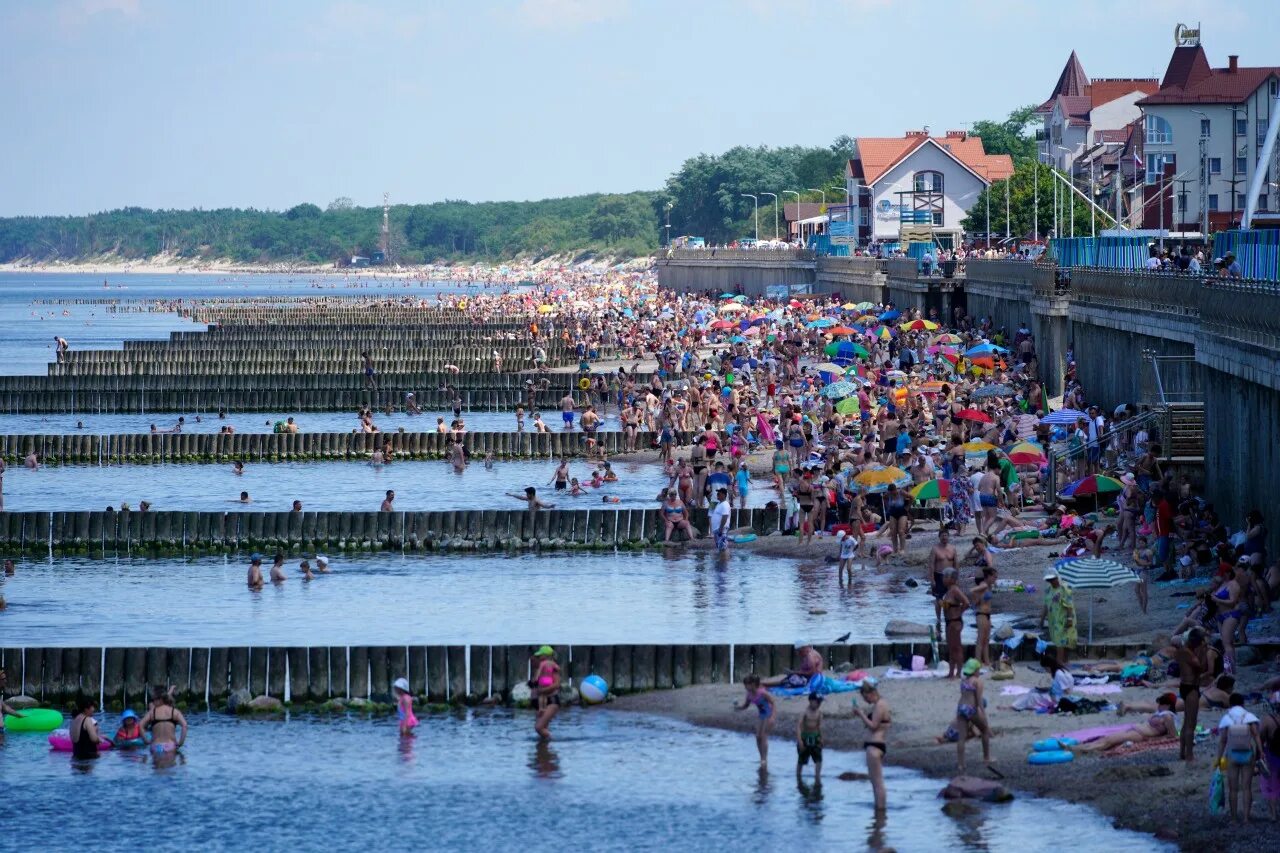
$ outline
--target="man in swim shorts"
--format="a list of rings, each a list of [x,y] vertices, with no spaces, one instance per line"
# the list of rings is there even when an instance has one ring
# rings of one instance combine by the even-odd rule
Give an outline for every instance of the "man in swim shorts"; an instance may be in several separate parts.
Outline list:
[[[946,593],[946,587],[944,583],[944,573],[949,569],[958,569],[956,548],[949,541],[949,529],[945,526],[940,526],[937,534],[938,542],[931,548],[928,560],[928,564],[930,572],[931,591],[935,604],[935,619],[940,625],[942,618],[942,601]]]
[[[823,696],[815,692],[811,692],[808,697],[808,706],[799,719],[797,726],[797,764],[796,771],[798,779],[811,758],[814,763],[814,782],[820,781],[822,762],[823,747],[821,727],[823,719],[821,709]]]
[[[567,392],[565,396],[560,401],[560,405],[565,431],[571,431],[574,429],[574,418],[576,406],[574,399],[571,392]]]

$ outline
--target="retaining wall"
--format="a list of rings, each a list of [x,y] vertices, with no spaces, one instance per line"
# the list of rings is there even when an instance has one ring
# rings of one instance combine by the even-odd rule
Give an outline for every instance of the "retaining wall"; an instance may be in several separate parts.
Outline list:
[[[0,553],[59,554],[107,553],[139,551],[156,554],[248,550],[283,550],[293,553],[321,550],[340,551],[537,548],[590,548],[641,547],[661,541],[665,528],[659,509],[600,508],[539,510],[505,509],[391,512],[334,512],[60,511],[0,512]],[[779,531],[779,512],[773,508],[734,508],[730,528],[746,528],[761,536]],[[705,533],[708,528],[707,509],[690,510],[693,526]],[[685,541],[684,534],[676,530],[673,541]]]
[[[86,697],[96,697],[103,708],[143,707],[151,688],[173,685],[181,703],[218,706],[235,690],[297,702],[321,702],[334,698],[391,701],[390,683],[405,676],[414,694],[435,702],[473,702],[490,695],[508,698],[512,687],[530,679],[531,652],[538,646],[458,646],[178,647],[2,648],[0,658],[11,688],[55,707]],[[602,676],[617,693],[739,682],[746,674],[776,675],[799,664],[792,644],[560,645],[555,646],[567,684],[591,674]],[[928,641],[815,646],[831,667],[850,664],[859,669],[885,665],[904,655],[932,655]],[[1095,658],[1126,659],[1145,647],[1109,644],[1081,648],[1080,654]],[[1034,659],[1034,644],[1023,643],[1017,659]]]

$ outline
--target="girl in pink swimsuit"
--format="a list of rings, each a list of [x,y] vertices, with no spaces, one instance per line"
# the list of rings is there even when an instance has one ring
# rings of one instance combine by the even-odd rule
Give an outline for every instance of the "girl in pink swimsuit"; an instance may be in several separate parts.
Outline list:
[[[393,691],[396,697],[397,705],[397,717],[399,721],[399,732],[402,737],[409,737],[414,735],[413,729],[420,724],[413,711],[413,698],[411,694],[409,684],[406,678],[400,676],[393,684]]]

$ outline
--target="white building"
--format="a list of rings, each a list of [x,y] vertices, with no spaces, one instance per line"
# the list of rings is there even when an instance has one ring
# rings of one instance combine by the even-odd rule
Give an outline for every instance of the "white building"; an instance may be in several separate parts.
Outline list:
[[[1206,219],[1210,232],[1229,228],[1240,219],[1246,204],[1246,193],[1258,163],[1280,82],[1280,67],[1241,67],[1233,54],[1224,68],[1211,67],[1197,36],[1176,47],[1158,91],[1137,102],[1144,113],[1144,149],[1145,180],[1157,196],[1165,192],[1165,223],[1173,223],[1171,230],[1199,232]],[[1257,210],[1276,211],[1279,186],[1264,182]],[[1267,182],[1280,181],[1280,165],[1275,157],[1263,167],[1268,169]],[[1159,204],[1149,204],[1143,223],[1153,228],[1159,214]]]
[[[1142,114],[1136,102],[1159,89],[1159,81],[1154,78],[1110,78],[1090,80],[1073,50],[1051,95],[1037,110],[1043,121],[1043,130],[1037,135],[1041,162],[1052,165],[1062,171],[1070,171],[1076,159],[1116,135]]]
[[[1013,174],[1013,162],[1008,155],[986,155],[981,139],[961,131],[948,131],[944,137],[931,137],[927,130],[909,131],[901,138],[856,138],[854,156],[847,164],[846,174],[848,197],[856,200],[859,242],[897,242],[901,240],[935,240],[944,246],[957,246],[964,240],[961,224],[984,188]]]

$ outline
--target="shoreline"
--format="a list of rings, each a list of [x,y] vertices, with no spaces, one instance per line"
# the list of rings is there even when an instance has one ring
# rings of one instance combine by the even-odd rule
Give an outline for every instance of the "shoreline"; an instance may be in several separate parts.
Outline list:
[[[1116,827],[1145,833],[1188,850],[1242,850],[1273,849],[1280,840],[1280,823],[1269,822],[1265,801],[1255,794],[1252,822],[1247,828],[1208,812],[1207,795],[1217,743],[1211,740],[1197,743],[1195,760],[1188,767],[1178,758],[1177,747],[1117,757],[1081,756],[1066,764],[1035,766],[1025,762],[1032,742],[1068,731],[1140,721],[1143,716],[1107,713],[1067,717],[999,709],[1014,698],[1000,695],[1004,685],[1036,686],[1047,678],[1027,664],[1015,664],[1015,680],[1006,682],[985,681],[992,724],[991,757],[1004,779],[994,777],[984,769],[980,742],[974,738],[965,747],[969,777],[999,782],[1013,791],[1086,805],[1112,819]],[[890,701],[893,717],[886,763],[916,770],[940,782],[940,789],[955,776],[956,750],[953,744],[936,745],[933,740],[951,721],[944,718],[955,701],[956,682],[941,679],[881,680],[881,694]],[[755,714],[731,710],[731,703],[741,701],[741,686],[707,685],[621,696],[605,707],[616,713],[644,713],[682,720],[694,725],[746,733],[754,732]],[[864,729],[849,709],[855,693],[830,695],[823,704],[825,747],[846,752],[861,751]],[[778,711],[770,749],[771,772],[781,774],[793,773],[795,757],[793,749],[795,725],[807,702],[801,697],[777,698]],[[1144,688],[1127,688],[1106,698],[1152,701],[1157,691]],[[853,798],[871,798],[865,779],[851,782]],[[1201,712],[1201,725],[1215,725],[1219,712]],[[886,793],[892,809],[894,794],[891,785]],[[1142,784],[1140,797],[1134,794],[1136,784]],[[881,674],[884,666],[868,671]]]
[[[128,262],[112,261],[49,262],[35,263],[12,262],[0,263],[0,273],[138,275],[228,275],[333,276],[349,278],[416,279],[449,280],[432,277],[458,271],[491,271],[497,275],[500,268],[507,268],[506,277],[527,273],[532,275],[545,270],[577,266],[571,258],[553,256],[536,261],[515,260],[487,262],[428,264],[401,266],[336,267],[333,263],[315,264],[245,264],[228,260],[187,262],[166,258]],[[578,263],[597,265],[649,265],[649,257],[624,259],[603,256]]]

